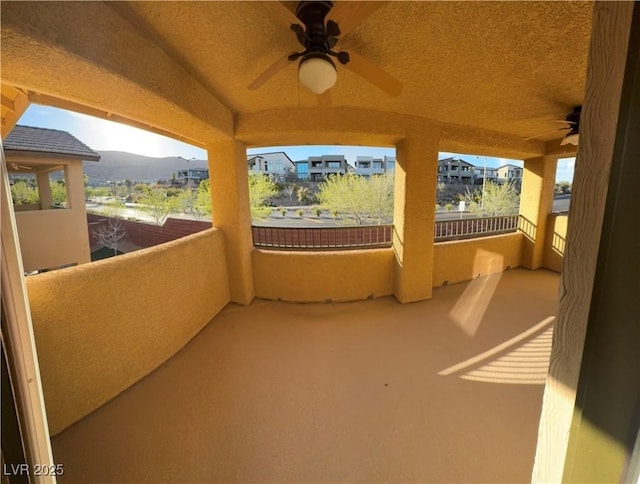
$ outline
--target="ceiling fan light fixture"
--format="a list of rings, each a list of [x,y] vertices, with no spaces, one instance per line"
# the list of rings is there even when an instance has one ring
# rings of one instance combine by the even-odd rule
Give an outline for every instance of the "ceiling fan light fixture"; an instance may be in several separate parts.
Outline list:
[[[579,138],[579,133],[572,130],[571,132],[564,137],[560,145],[564,145],[571,144],[575,146],[579,145],[578,144]]]
[[[298,72],[300,82],[315,94],[321,94],[335,85],[337,78],[337,74],[335,65],[327,54],[320,53],[309,53],[302,58],[299,65]]]

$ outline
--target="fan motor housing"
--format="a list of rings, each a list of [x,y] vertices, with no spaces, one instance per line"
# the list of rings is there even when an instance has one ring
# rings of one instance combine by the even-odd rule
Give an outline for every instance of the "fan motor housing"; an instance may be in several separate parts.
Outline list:
[[[333,3],[329,1],[301,1],[296,9],[296,16],[305,26],[307,35],[311,42],[322,43],[326,34],[325,21],[324,19],[333,6]]]

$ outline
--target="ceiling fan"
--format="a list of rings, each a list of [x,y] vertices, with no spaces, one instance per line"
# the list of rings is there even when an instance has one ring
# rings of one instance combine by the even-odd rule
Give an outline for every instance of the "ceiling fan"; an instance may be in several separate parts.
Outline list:
[[[330,1],[302,1],[298,3],[294,13],[281,2],[267,1],[265,2],[253,2],[256,7],[268,11],[269,15],[278,19],[294,33],[299,43],[304,47],[303,51],[286,54],[271,65],[247,87],[251,90],[257,89],[291,62],[299,59],[298,74],[300,82],[316,94],[320,95],[333,87],[337,79],[337,69],[332,57],[345,67],[392,96],[398,97],[402,90],[402,83],[379,67],[354,52],[334,51],[336,44],[355,28],[365,18],[387,2],[341,2],[336,5]]]
[[[526,138],[525,141],[559,131],[564,131],[569,130],[569,132],[565,135],[560,144],[563,145],[571,144],[577,146],[579,139],[579,131],[581,110],[581,106],[577,106],[573,108],[571,112],[567,114],[564,120],[555,120],[551,121],[566,124],[568,124],[568,126],[551,130]]]
[[[21,165],[14,162],[13,162],[9,164],[10,168],[14,171],[27,170],[31,170],[32,168],[31,166]]]

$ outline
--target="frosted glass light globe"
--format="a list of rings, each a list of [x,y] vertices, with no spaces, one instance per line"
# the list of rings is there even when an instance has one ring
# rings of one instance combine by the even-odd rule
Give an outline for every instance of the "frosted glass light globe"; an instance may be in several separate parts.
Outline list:
[[[313,53],[305,56],[301,61],[299,65],[299,81],[308,88],[315,94],[320,94],[334,86],[337,79],[337,74],[335,66],[331,60],[326,55]]]

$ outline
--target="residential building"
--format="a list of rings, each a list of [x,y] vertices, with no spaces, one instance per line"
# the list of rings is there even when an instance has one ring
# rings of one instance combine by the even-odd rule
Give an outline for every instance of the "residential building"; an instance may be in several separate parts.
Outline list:
[[[256,172],[273,177],[273,178],[278,180],[283,179],[288,175],[295,173],[295,166],[292,160],[283,152],[273,152],[269,153],[266,153],[248,156],[247,160],[250,172]]]
[[[387,174],[394,171],[395,167],[395,157],[385,155],[381,158],[376,158],[369,156],[357,156],[354,173],[360,175],[366,176]]]
[[[8,172],[13,180],[32,178],[37,188],[39,200],[36,204],[15,204],[16,220],[24,270],[28,272],[47,270],[90,262],[90,253],[82,162],[87,161],[98,162],[101,156],[69,133],[64,131],[17,125],[3,141]],[[61,183],[66,193],[66,201],[55,204],[52,198],[52,183]]]
[[[179,170],[177,176],[177,180],[181,183],[186,184],[190,182],[195,185],[199,184],[203,180],[209,179],[209,170],[206,168],[189,168],[188,170],[186,169]]]
[[[496,183],[498,179],[498,173],[496,168],[493,168],[481,166],[474,166],[473,170],[474,176],[474,180],[475,184],[482,184],[485,180],[488,182],[492,182]]]
[[[294,162],[295,170],[296,175],[298,180],[309,180],[310,176],[309,171],[309,159],[299,160]]]
[[[438,182],[451,183],[458,183],[469,184],[473,183],[474,177],[474,165],[464,160],[458,158],[450,157],[444,159],[438,160]]]
[[[523,173],[523,168],[510,164],[506,164],[501,166],[496,169],[497,175],[497,181],[500,183],[504,183],[508,182],[513,183],[518,186],[520,186],[522,181]]]
[[[342,174],[346,174],[348,170],[346,159],[343,155],[322,155],[320,156],[309,156],[306,165],[302,162],[297,162],[296,165],[298,170],[308,169],[308,179],[311,181],[323,181],[328,175]],[[298,177],[302,179],[299,172]],[[304,170],[301,174],[305,175]]]

